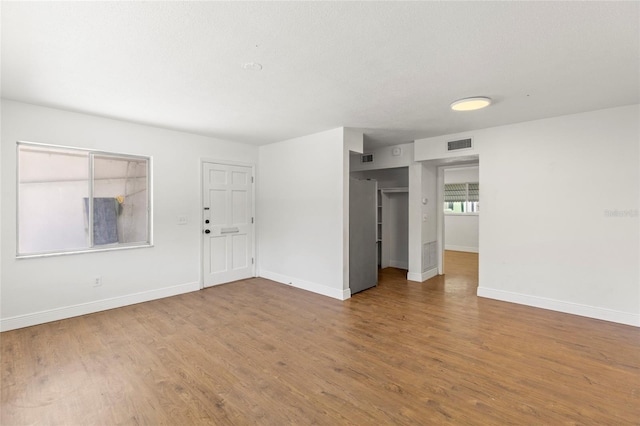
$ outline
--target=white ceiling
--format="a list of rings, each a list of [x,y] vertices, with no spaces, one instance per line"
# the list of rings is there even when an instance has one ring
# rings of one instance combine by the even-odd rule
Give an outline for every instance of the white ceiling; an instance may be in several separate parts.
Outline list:
[[[640,2],[36,2],[1,2],[2,35],[1,89],[3,98],[110,117],[253,144],[264,144],[343,126],[363,129],[369,147],[407,142],[419,138],[640,102]],[[450,112],[449,105],[453,100],[473,95],[491,96],[496,103],[486,110],[464,113]],[[247,61],[263,64],[263,71],[246,71],[240,66]]]

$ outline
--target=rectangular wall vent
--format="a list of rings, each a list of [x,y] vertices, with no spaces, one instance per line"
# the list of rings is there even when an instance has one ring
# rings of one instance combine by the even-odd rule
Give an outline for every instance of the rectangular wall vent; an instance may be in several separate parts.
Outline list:
[[[374,157],[373,153],[368,153],[370,154],[363,154],[361,157],[361,163],[371,163],[374,161]]]
[[[438,263],[437,254],[437,241],[431,241],[433,242],[424,243],[423,246],[422,256],[423,268],[422,272],[426,272],[432,269],[437,267],[437,261]]]
[[[447,150],[450,151],[468,149],[472,149],[472,140],[473,139],[469,138],[467,139],[463,139],[454,141],[450,141],[447,143],[448,147]]]

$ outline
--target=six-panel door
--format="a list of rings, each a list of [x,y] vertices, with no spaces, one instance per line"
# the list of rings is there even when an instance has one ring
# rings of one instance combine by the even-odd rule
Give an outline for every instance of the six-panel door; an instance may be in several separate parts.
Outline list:
[[[204,287],[210,286],[247,278],[253,276],[253,235],[252,212],[252,171],[251,167],[209,163],[203,163],[203,204],[204,208],[203,221],[203,227]]]

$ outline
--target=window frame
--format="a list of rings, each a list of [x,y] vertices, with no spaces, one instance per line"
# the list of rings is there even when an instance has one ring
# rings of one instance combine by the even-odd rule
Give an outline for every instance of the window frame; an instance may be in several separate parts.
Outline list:
[[[16,259],[21,259],[58,256],[86,253],[90,253],[132,249],[153,247],[153,160],[152,156],[141,155],[62,145],[25,141],[16,141],[16,215],[16,236],[15,247]],[[76,249],[65,249],[37,252],[20,253],[20,246],[20,152],[21,148],[26,146],[44,150],[57,150],[76,151],[87,155],[88,179],[88,200],[94,200],[94,158],[99,156],[112,157],[120,159],[129,159],[146,162],[146,181],[147,185],[146,192],[147,212],[146,241],[119,243],[107,246],[103,245],[95,245],[94,240],[93,216],[94,212],[94,203],[89,201],[88,224],[88,236],[89,246]]]

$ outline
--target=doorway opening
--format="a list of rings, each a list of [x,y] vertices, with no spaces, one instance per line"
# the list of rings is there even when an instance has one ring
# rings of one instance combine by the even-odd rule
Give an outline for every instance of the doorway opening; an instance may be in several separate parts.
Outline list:
[[[441,202],[439,206],[439,235],[441,251],[440,255],[439,274],[464,277],[467,282],[474,282],[476,287],[478,280],[479,237],[480,206],[479,162],[452,165],[439,166],[439,173],[438,198]]]
[[[404,270],[408,270],[408,242],[409,228],[408,224],[409,210],[409,205],[408,188],[401,187],[399,188],[384,188],[379,190],[379,199],[380,203],[378,209],[380,213],[378,218],[379,236],[379,268],[384,269],[390,267]]]

